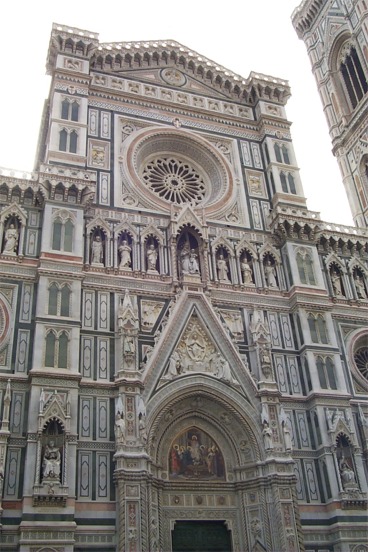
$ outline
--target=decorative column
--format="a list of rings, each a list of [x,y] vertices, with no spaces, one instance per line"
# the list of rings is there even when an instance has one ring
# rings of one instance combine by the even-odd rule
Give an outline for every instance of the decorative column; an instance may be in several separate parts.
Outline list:
[[[10,435],[9,426],[9,418],[11,399],[11,395],[10,378],[7,383],[6,390],[4,398],[4,403],[3,416],[1,424],[0,435],[0,528],[1,526],[1,519],[3,511],[2,506],[3,486],[5,470],[8,441]]]

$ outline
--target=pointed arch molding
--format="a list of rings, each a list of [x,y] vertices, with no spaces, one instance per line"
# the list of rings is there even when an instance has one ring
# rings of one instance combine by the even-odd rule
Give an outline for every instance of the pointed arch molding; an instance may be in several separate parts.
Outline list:
[[[228,361],[233,377],[237,380],[237,385],[227,383],[222,385],[229,387],[241,397],[244,404],[244,399],[257,410],[257,403],[255,399],[257,388],[255,383],[249,372],[245,367],[237,350],[205,295],[201,293],[188,291],[181,294],[173,309],[157,344],[143,373],[143,381],[145,386],[144,397],[146,405],[158,391],[160,381],[165,373],[171,355],[175,350],[192,316],[195,315],[206,330],[208,336],[221,354]],[[175,385],[179,386],[182,379],[192,375],[175,377]],[[216,379],[210,376],[203,375],[206,381],[215,383]],[[168,382],[159,388],[166,388]]]
[[[135,190],[144,202],[149,196],[151,203],[164,211],[169,211],[172,205],[170,200],[162,199],[165,194],[166,186],[175,186],[179,193],[180,186],[186,187],[185,178],[178,187],[178,180],[168,174],[163,174],[163,187],[159,193],[150,189],[143,181],[143,172],[148,161],[158,158],[171,158],[186,163],[203,178],[203,184],[204,190],[202,199],[198,199],[196,207],[202,211],[204,209],[207,217],[222,213],[225,206],[227,209],[234,198],[235,191],[234,178],[230,164],[218,149],[198,134],[181,129],[158,127],[150,127],[133,132],[123,143],[122,167],[124,172],[128,177]]]
[[[259,415],[252,405],[246,403],[241,395],[233,392],[215,381],[211,382],[204,376],[196,376],[185,378],[169,385],[155,396],[149,405],[150,426],[149,431],[149,454],[164,471],[168,471],[168,453],[177,435],[190,428],[195,427],[209,435],[217,444],[224,455],[226,472],[228,476],[233,467],[242,465],[246,462],[256,462],[262,459],[264,452],[260,430]]]

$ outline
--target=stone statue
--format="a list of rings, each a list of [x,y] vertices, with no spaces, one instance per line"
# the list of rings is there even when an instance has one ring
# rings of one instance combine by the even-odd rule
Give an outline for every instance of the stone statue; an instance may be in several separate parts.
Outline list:
[[[332,270],[330,274],[333,290],[335,295],[338,296],[343,296],[341,279],[339,272],[336,270]]]
[[[184,274],[198,274],[199,270],[198,257],[195,250],[190,248],[189,242],[186,242],[180,252],[179,256],[181,268],[181,272]]]
[[[157,271],[156,266],[158,255],[157,249],[155,248],[154,244],[150,244],[147,249],[147,265],[148,271],[158,272]]]
[[[354,276],[354,281],[357,294],[358,298],[366,299],[367,298],[367,294],[366,292],[363,278],[356,274],[355,278]]]
[[[145,445],[147,442],[147,433],[146,428],[145,417],[142,413],[139,417],[138,427],[140,440],[143,445]]]
[[[274,267],[271,262],[271,261],[268,260],[265,265],[264,268],[265,276],[267,284],[269,288],[278,288],[276,277],[276,271]]]
[[[268,450],[274,449],[273,448],[272,430],[269,426],[268,422],[264,421],[263,425],[263,429],[262,433],[264,440],[265,449]]]
[[[199,274],[199,272],[198,257],[194,249],[191,249],[189,259],[189,273],[192,274]]]
[[[285,449],[288,451],[292,450],[292,444],[291,433],[290,428],[285,419],[282,423],[283,432],[284,438]]]
[[[243,283],[246,284],[252,284],[253,282],[253,275],[252,270],[246,258],[247,257],[244,257],[241,262],[241,270],[243,277]]]
[[[96,236],[92,243],[91,258],[91,264],[96,265],[102,265],[103,263],[103,244],[100,236]]]
[[[218,365],[217,366],[217,372],[215,375],[221,380],[228,382],[232,382],[233,380],[230,367],[228,362],[224,357],[220,356]]]
[[[340,469],[342,484],[344,488],[355,487],[356,487],[356,483],[355,474],[354,472],[347,462],[343,456],[340,461]]]
[[[16,228],[14,224],[10,224],[9,228],[6,230],[5,235],[5,239],[4,244],[3,253],[9,255],[15,255],[18,243],[18,231]]]
[[[217,261],[217,268],[218,278],[220,282],[229,282],[228,273],[229,269],[228,268],[227,263],[222,254],[220,254]]]
[[[186,242],[183,247],[180,253],[180,260],[182,272],[184,274],[188,274],[189,272],[190,249],[188,241]]]
[[[116,441],[117,445],[125,442],[125,423],[123,415],[118,411],[115,418],[115,427],[114,429]]]
[[[46,445],[42,463],[43,477],[45,480],[46,478],[59,479],[60,477],[60,471],[61,457],[59,448],[55,446],[54,440],[50,440],[48,445]]]
[[[124,344],[123,349],[124,355],[133,355],[135,352],[135,345],[133,336],[126,335],[124,339]]]
[[[122,269],[130,269],[131,265],[131,248],[126,240],[123,240],[120,246],[119,245],[120,261],[119,268]]]
[[[181,372],[181,363],[179,354],[175,351],[174,351],[170,357],[169,362],[168,370],[167,371],[167,375],[172,378],[173,378],[180,374]]]

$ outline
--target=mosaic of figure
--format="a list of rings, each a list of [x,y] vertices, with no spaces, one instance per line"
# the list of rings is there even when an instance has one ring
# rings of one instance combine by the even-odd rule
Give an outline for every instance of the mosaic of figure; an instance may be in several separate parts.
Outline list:
[[[170,478],[195,479],[223,479],[225,474],[224,462],[222,453],[216,443],[204,432],[195,428],[191,428],[176,438],[170,450],[169,456],[170,466]]]
[[[15,255],[18,243],[18,231],[14,224],[10,224],[8,228],[5,233],[4,245],[2,253],[10,255]]]

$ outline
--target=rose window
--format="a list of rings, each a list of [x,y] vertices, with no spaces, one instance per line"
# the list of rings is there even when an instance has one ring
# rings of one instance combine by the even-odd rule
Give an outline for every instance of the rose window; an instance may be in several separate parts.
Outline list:
[[[162,198],[168,201],[179,204],[187,202],[197,204],[201,202],[205,196],[206,190],[204,180],[199,171],[192,166],[187,162],[169,157],[159,157],[147,163],[142,173],[143,180],[150,189]]]
[[[366,347],[362,347],[355,352],[354,357],[355,363],[359,371],[364,378],[368,380],[368,348]]]

